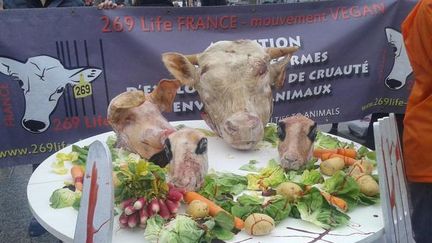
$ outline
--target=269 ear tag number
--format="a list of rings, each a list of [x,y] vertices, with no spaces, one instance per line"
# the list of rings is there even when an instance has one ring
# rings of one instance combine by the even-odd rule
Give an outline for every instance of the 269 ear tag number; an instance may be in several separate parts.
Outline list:
[[[77,84],[73,86],[74,97],[77,99],[79,98],[83,98],[92,95],[92,85],[88,82],[85,81],[83,75],[81,75],[80,78],[80,82]]]

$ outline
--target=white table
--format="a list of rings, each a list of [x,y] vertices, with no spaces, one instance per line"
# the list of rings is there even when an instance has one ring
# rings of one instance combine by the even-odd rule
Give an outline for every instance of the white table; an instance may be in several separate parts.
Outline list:
[[[252,237],[241,231],[231,242],[338,242],[372,242],[380,238],[383,234],[383,218],[380,204],[366,207],[359,207],[349,213],[351,220],[347,226],[327,231],[312,224],[298,219],[289,218],[280,223],[270,235],[258,237]],[[55,160],[55,153],[44,161],[33,173],[28,183],[27,194],[31,211],[40,224],[56,237],[65,242],[73,242],[73,238],[77,216],[77,211],[72,208],[54,209],[49,206],[49,199],[53,191],[64,186],[64,181],[72,181],[71,174],[59,175],[52,172],[51,165]],[[271,158],[278,158],[277,149],[263,143],[256,151],[239,151],[232,148],[219,138],[211,136],[208,140],[208,156],[210,169],[235,173],[244,175],[249,173],[238,169],[253,159],[260,163],[256,165],[263,168]],[[119,228],[117,216],[114,220],[113,241],[121,243],[145,242],[143,235],[144,230],[139,228],[132,230]],[[108,132],[79,141],[75,144],[81,146],[88,145],[95,140],[105,142],[107,137],[114,133]],[[171,123],[174,125],[183,124],[189,127],[204,128],[210,130],[203,121],[183,121]],[[71,152],[71,146],[69,146],[58,152]]]

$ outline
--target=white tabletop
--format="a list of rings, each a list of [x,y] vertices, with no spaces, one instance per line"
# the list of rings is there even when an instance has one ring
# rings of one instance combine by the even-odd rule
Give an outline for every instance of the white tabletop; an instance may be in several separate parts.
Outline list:
[[[243,232],[238,233],[231,242],[318,242],[371,242],[381,237],[383,233],[383,219],[381,206],[378,204],[366,207],[362,206],[356,208],[348,213],[351,219],[347,226],[327,231],[312,224],[298,219],[288,218],[281,222],[269,236],[252,237]],[[28,183],[27,194],[31,211],[40,224],[56,237],[65,242],[73,242],[74,231],[78,212],[71,207],[60,209],[54,209],[50,207],[49,199],[53,191],[64,186],[65,181],[72,181],[71,174],[59,175],[52,172],[51,164],[56,161],[54,153],[44,161],[33,173]],[[277,149],[264,144],[253,151],[241,151],[233,149],[218,137],[208,137],[208,152],[209,168],[217,171],[228,172],[244,175],[249,173],[238,169],[251,160],[258,160],[257,166],[264,167],[271,158],[278,159]],[[143,235],[144,230],[140,228],[132,229],[121,229],[118,224],[118,216],[114,219],[113,242],[146,242]],[[89,145],[93,141],[98,140],[105,142],[107,137],[114,133],[108,132],[79,141],[75,144],[79,146]],[[189,127],[209,129],[203,121],[183,121],[171,123],[175,125],[183,124]],[[67,153],[71,151],[71,145],[57,152]]]

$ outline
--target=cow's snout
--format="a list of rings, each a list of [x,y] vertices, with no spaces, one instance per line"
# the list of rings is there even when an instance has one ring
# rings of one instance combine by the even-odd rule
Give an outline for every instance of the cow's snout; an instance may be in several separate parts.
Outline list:
[[[35,120],[28,120],[24,119],[22,123],[25,129],[26,129],[31,132],[35,133],[39,133],[44,131],[45,129],[46,131],[47,124],[41,121]]]
[[[281,159],[281,165],[284,169],[291,170],[299,170],[301,166],[303,166],[305,163],[301,157],[300,155],[290,154],[285,154]]]
[[[401,88],[404,84],[404,83],[399,80],[390,78],[387,78],[385,81],[386,86],[390,88],[391,89],[396,90]]]
[[[262,123],[258,116],[253,115],[245,112],[240,112],[242,113],[237,113],[226,119],[223,125],[223,129],[222,136],[235,148],[244,150],[251,149],[262,139],[264,131]]]

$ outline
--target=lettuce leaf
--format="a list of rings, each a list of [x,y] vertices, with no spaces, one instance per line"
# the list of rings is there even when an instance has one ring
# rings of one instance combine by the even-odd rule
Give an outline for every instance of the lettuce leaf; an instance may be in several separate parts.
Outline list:
[[[308,194],[305,195],[295,204],[296,210],[300,215],[301,219],[312,223],[324,229],[328,229],[336,227],[347,224],[350,218],[349,216],[341,212],[327,202],[323,197],[320,192],[317,188],[312,187]]]
[[[264,190],[270,187],[275,187],[281,183],[286,179],[284,171],[284,169],[273,159],[269,161],[268,166],[260,170],[259,174],[249,174],[246,176],[248,181],[248,184],[247,189],[252,190]]]

